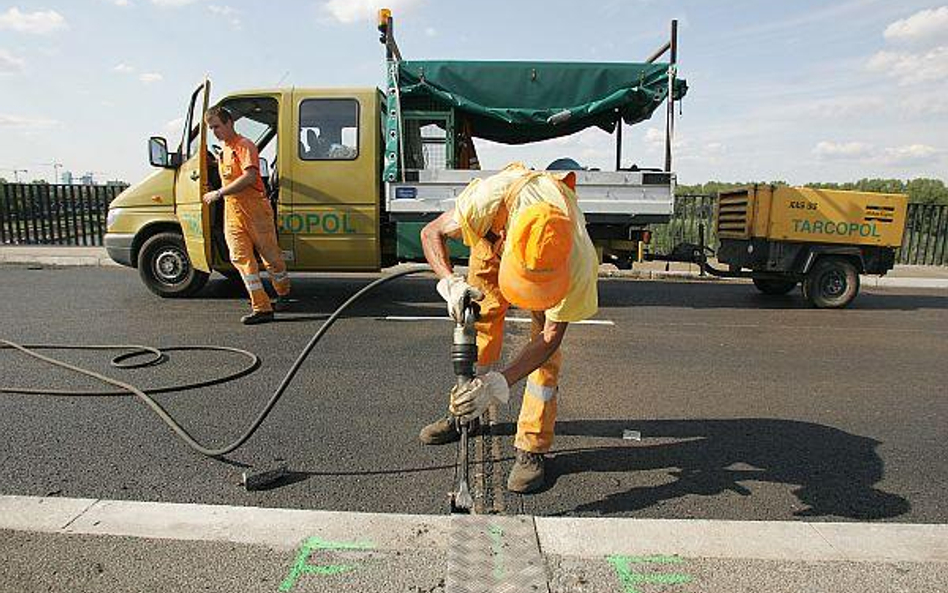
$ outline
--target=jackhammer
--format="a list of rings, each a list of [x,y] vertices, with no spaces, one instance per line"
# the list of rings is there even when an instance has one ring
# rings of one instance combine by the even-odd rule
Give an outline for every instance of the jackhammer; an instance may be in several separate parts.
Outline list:
[[[474,379],[477,361],[477,348],[475,323],[479,316],[480,306],[469,297],[465,297],[462,310],[461,320],[457,322],[454,329],[451,356],[457,381],[455,390],[462,390]],[[468,445],[470,425],[460,419],[456,419],[460,435],[458,462],[459,467],[458,472],[459,479],[457,491],[452,493],[451,498],[452,512],[471,512],[474,504],[469,485]]]

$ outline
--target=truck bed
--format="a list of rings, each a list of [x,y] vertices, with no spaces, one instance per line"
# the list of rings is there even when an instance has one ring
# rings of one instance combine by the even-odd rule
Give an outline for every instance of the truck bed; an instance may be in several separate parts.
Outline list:
[[[629,222],[631,217],[638,224],[666,222],[674,211],[675,174],[653,171],[575,171],[577,178],[576,191],[580,206],[590,223],[605,222]],[[452,209],[455,199],[473,179],[486,177],[500,172],[485,170],[432,170],[408,171],[408,182],[386,183],[385,202],[388,212],[395,218],[416,218],[420,215],[436,214]]]

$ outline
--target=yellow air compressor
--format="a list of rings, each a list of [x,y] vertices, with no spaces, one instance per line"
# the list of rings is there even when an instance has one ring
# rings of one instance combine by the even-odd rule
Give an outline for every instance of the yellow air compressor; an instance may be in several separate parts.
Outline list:
[[[884,274],[894,266],[896,249],[902,244],[908,199],[906,195],[762,185],[755,185],[744,189],[721,192],[717,201],[716,228],[720,246],[717,252],[718,262],[728,266],[728,271],[705,269],[718,275],[750,276],[757,288],[766,294],[785,294],[801,282],[804,296],[814,307],[837,308],[846,306],[859,291],[859,274]]]
[[[707,257],[715,251],[704,245],[704,230],[701,226],[699,244],[681,243],[668,254],[646,254],[646,260],[696,263],[708,274],[720,277],[749,278],[760,291],[768,295],[784,295],[801,283],[804,297],[816,308],[841,308],[849,304],[858,293],[860,273],[883,275],[893,268],[896,249],[900,247],[904,233],[908,199],[906,195],[762,185],[719,192],[716,209],[716,233],[720,244],[716,254],[718,263],[728,266],[725,270],[711,265]]]

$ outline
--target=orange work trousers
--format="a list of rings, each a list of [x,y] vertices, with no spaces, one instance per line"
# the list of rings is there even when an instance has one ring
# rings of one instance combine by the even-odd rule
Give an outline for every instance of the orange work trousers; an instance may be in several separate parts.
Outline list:
[[[254,251],[259,254],[270,276],[271,283],[279,296],[287,296],[290,291],[290,283],[286,267],[277,239],[272,208],[267,199],[225,197],[224,218],[225,239],[230,253],[230,260],[239,272],[249,294],[252,307],[255,312],[273,311],[270,300],[265,291],[260,277],[258,264]]]
[[[477,323],[478,365],[491,366],[499,360],[502,347],[505,317],[510,305],[500,291],[498,279],[502,241],[497,241],[495,245],[483,238],[471,251],[468,283],[482,291],[485,297],[480,302],[480,317]],[[558,379],[561,366],[561,355],[559,348],[546,362],[528,376],[519,416],[515,447],[522,450],[537,453],[548,452],[553,443],[557,404]],[[531,339],[542,333],[545,322],[545,313],[540,311],[531,313]]]

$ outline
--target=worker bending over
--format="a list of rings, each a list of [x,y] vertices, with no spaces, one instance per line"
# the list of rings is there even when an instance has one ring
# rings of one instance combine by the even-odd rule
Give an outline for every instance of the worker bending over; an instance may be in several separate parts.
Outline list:
[[[206,193],[202,199],[208,204],[225,197],[224,214],[225,239],[230,253],[230,260],[239,272],[250,297],[253,312],[240,318],[243,324],[250,325],[273,321],[273,308],[280,310],[286,307],[290,284],[286,266],[277,240],[273,210],[266,196],[260,174],[258,150],[254,143],[236,132],[232,115],[226,108],[218,106],[207,110],[205,121],[216,138],[225,144],[218,163],[222,185],[220,189]],[[263,287],[255,254],[256,248],[269,273],[272,285],[278,296],[272,303]]]
[[[447,302],[450,315],[458,321],[466,294],[480,301],[480,320],[476,323],[479,375],[465,388],[452,390],[449,415],[421,429],[420,440],[427,444],[441,444],[456,441],[460,436],[454,416],[467,423],[479,418],[492,403],[507,403],[510,386],[527,377],[515,442],[516,460],[506,484],[511,491],[523,493],[539,489],[544,481],[544,453],[550,450],[553,439],[561,358],[559,348],[569,323],[590,318],[598,309],[597,282],[599,261],[574,192],[575,173],[534,172],[517,162],[492,177],[472,181],[456,200],[455,207],[427,225],[422,232],[422,244],[427,260],[440,279],[436,288]],[[511,304],[530,312],[532,319],[531,340],[504,369],[490,370],[500,357],[505,315]],[[447,238],[461,238],[471,249],[468,279],[453,273],[446,244]]]

